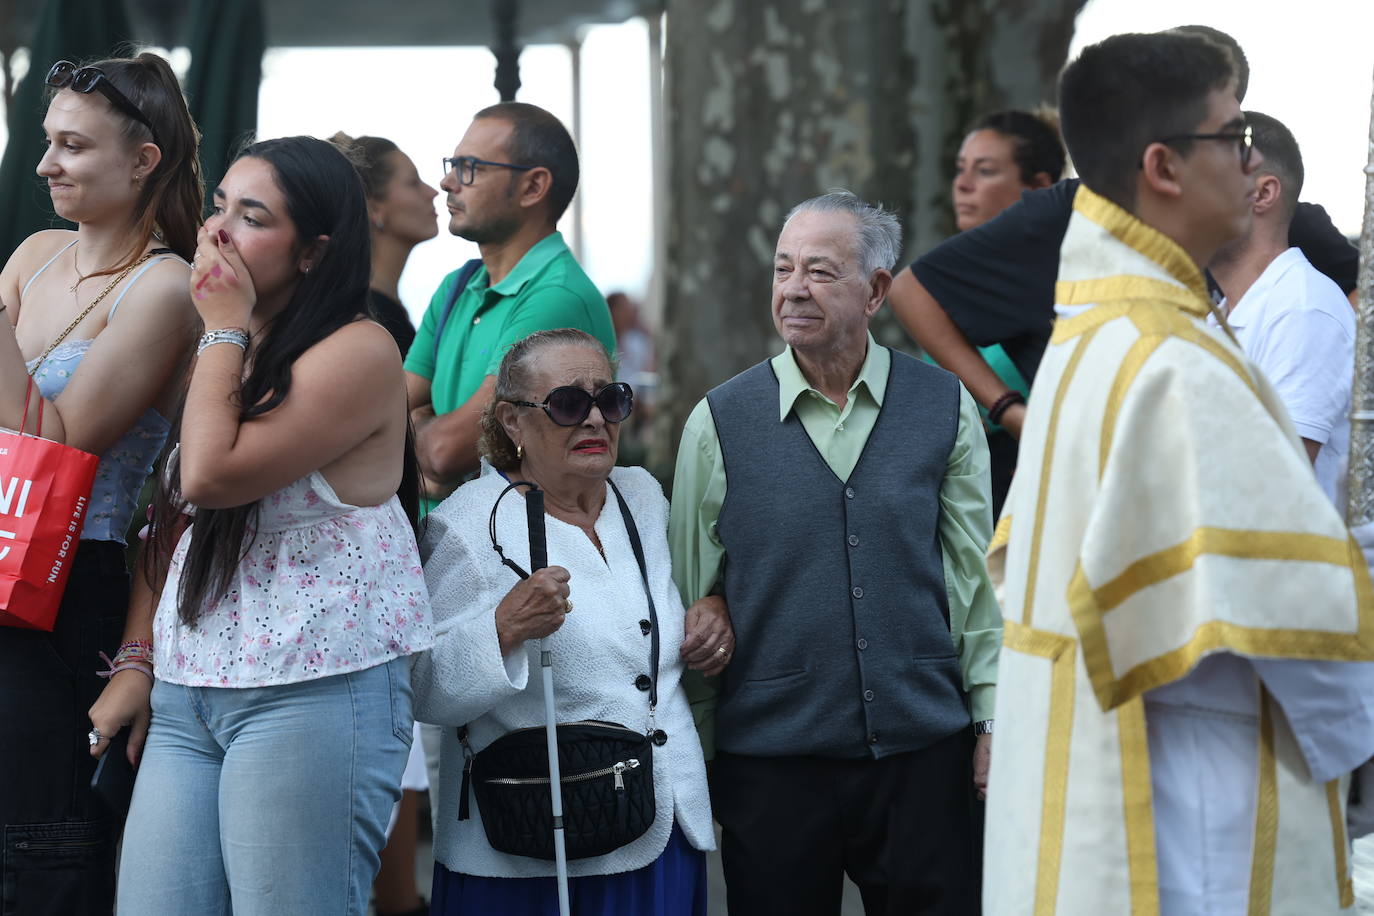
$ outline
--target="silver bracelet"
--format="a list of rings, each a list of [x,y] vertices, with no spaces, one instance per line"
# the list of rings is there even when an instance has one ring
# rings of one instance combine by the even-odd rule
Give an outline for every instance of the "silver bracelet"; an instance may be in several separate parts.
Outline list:
[[[196,351],[199,356],[207,347],[222,343],[232,343],[246,352],[249,341],[249,336],[243,329],[237,328],[210,329],[201,335]]]

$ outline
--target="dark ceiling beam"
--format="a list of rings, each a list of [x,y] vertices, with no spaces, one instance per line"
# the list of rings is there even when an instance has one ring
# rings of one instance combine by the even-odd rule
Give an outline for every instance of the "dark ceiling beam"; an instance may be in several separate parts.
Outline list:
[[[486,0],[413,0],[390,5],[372,0],[278,0],[263,4],[269,47],[471,46],[492,47],[498,41],[495,26]],[[621,23],[633,17],[661,12],[664,0],[521,0],[517,38],[518,44],[565,43],[586,25]],[[182,0],[122,0],[139,41],[166,46],[184,45],[189,38],[191,4]],[[44,0],[0,0],[12,15],[8,26],[24,45],[32,33]]]

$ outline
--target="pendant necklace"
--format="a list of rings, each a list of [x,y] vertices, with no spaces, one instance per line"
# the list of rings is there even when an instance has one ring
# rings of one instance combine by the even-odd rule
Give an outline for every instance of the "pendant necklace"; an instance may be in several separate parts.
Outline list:
[[[69,289],[73,294],[77,293],[78,287],[91,275],[82,274],[77,263],[77,249],[79,246],[79,241],[73,248],[73,267],[78,279],[71,285]]]

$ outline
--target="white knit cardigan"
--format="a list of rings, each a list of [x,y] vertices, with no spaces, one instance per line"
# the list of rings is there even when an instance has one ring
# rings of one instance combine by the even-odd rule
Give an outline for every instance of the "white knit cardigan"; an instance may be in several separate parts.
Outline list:
[[[480,876],[533,877],[553,875],[554,863],[497,852],[487,842],[478,805],[469,799],[470,819],[457,820],[464,757],[455,726],[468,723],[470,744],[476,752],[508,731],[545,723],[537,640],[503,658],[496,633],[494,609],[519,579],[499,561],[488,535],[488,514],[507,480],[484,463],[482,476],[459,489],[430,514],[420,548],[437,627],[434,647],[416,658],[413,675],[416,718],[443,726],[434,857],[451,871]],[[605,553],[604,561],[584,531],[546,515],[548,563],[569,569],[573,611],[551,639],[558,722],[594,719],[617,722],[636,730],[648,728],[648,694],[634,686],[637,677],[650,671],[650,642],[638,623],[649,616],[641,577],[615,497],[607,486],[605,505],[595,527]],[[611,474],[632,513],[642,542],[660,628],[657,726],[669,735],[665,745],[654,748],[655,821],[643,837],[606,855],[569,862],[571,876],[621,873],[647,866],[663,852],[675,819],[695,849],[714,849],[714,837],[702,751],[681,680],[685,611],[673,581],[666,535],[668,504],[658,483],[642,468],[615,468]],[[524,500],[519,491],[506,495],[497,514],[497,539],[508,557],[526,569],[530,568]]]

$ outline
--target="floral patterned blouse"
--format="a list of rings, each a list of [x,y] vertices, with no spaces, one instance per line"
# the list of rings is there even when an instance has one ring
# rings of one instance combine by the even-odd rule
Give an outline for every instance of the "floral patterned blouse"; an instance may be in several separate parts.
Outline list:
[[[370,668],[396,657],[428,649],[432,643],[431,611],[413,530],[396,496],[379,506],[357,507],[342,502],[318,470],[261,500],[256,534],[224,597],[204,609],[193,626],[179,620],[176,596],[192,529],[187,529],[175,551],[153,623],[157,678],[184,686],[257,687],[301,682]]]

